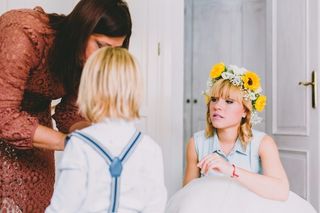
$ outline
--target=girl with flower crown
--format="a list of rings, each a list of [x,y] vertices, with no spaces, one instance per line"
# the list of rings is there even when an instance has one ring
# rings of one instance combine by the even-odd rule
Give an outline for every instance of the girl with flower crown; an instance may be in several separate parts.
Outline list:
[[[288,198],[289,186],[287,177],[280,160],[277,146],[271,137],[262,132],[252,129],[251,118],[255,116],[255,111],[262,111],[264,107],[266,97],[261,95],[259,77],[253,72],[247,71],[244,69],[238,69],[234,66],[228,67],[221,63],[213,67],[210,76],[214,84],[207,89],[207,122],[205,130],[195,133],[188,143],[187,150],[187,166],[184,181],[184,186],[196,177],[210,175],[225,175],[233,178],[252,191],[263,197],[276,200],[285,200]]]
[[[190,140],[187,146],[187,159],[186,170],[183,184],[185,188],[178,192],[170,201],[166,212],[170,213],[184,212],[212,212],[212,206],[220,213],[243,209],[241,212],[256,212],[252,206],[251,211],[244,204],[248,199],[252,200],[251,204],[258,200],[267,200],[271,202],[286,201],[289,195],[293,196],[289,189],[288,179],[281,162],[276,144],[272,138],[263,132],[252,129],[252,124],[260,121],[256,113],[263,110],[266,103],[266,96],[262,95],[259,76],[255,73],[232,65],[226,66],[221,63],[214,66],[210,73],[205,94],[207,109],[205,130],[196,132]],[[294,194],[297,205],[306,202]],[[270,213],[276,210],[266,208]],[[230,197],[229,201],[223,200]],[[309,204],[308,208],[313,209]],[[226,178],[230,182],[225,182]],[[202,183],[204,187],[200,188]],[[230,185],[232,183],[237,185]]]

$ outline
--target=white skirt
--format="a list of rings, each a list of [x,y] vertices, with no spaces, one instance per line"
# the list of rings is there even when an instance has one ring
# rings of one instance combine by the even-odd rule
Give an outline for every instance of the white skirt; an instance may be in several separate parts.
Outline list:
[[[192,181],[172,196],[167,205],[166,213],[210,213],[214,212],[221,213],[231,213],[235,212],[242,213],[316,213],[315,209],[305,200],[294,193],[290,191],[288,201],[276,201],[263,198],[245,188],[231,178],[225,177],[202,177],[204,178],[199,178]]]

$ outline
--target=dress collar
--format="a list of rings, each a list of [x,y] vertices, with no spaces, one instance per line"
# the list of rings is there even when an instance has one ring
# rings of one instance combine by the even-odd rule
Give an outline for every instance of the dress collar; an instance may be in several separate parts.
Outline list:
[[[230,155],[232,153],[237,152],[241,154],[248,155],[249,153],[248,148],[244,148],[241,143],[239,139],[240,138],[238,138],[233,148],[229,154]],[[212,137],[213,143],[212,152],[216,152],[220,154],[224,154],[220,146],[219,140],[216,132],[215,131],[213,138]]]

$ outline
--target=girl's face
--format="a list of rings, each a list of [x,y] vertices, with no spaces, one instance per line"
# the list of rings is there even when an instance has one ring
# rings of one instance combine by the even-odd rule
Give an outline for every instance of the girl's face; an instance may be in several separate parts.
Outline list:
[[[111,47],[121,47],[125,39],[125,36],[115,37],[111,37],[101,34],[93,34],[89,37],[85,53],[85,61],[89,58],[92,53],[99,49],[99,48],[108,46]]]
[[[218,129],[222,129],[235,127],[239,127],[241,122],[241,119],[246,116],[246,114],[245,109],[243,105],[237,98],[237,97],[234,96],[233,97],[231,93],[230,96],[225,98],[225,99],[221,97],[211,97],[211,100],[209,104],[210,116],[211,121],[214,128]]]

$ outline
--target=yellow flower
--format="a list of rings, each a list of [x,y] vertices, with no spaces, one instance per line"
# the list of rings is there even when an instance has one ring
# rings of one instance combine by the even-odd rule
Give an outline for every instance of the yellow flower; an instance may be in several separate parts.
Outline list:
[[[249,71],[248,72],[247,71],[243,77],[242,75],[242,78],[244,85],[245,88],[254,91],[260,87],[260,81],[259,77],[256,73]]]
[[[220,77],[222,72],[226,70],[224,69],[226,69],[224,64],[222,61],[221,63],[215,64],[212,68],[210,72],[210,78],[212,78],[212,79]]]
[[[255,109],[260,112],[263,111],[264,107],[265,108],[267,97],[263,95],[262,95],[258,97],[254,104]]]

